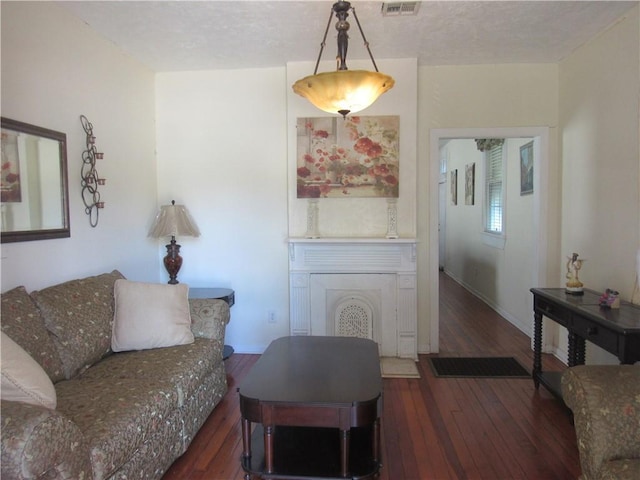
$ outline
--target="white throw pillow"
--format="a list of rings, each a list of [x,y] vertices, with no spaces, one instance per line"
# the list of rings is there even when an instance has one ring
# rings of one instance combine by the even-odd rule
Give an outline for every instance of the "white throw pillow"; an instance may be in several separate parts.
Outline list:
[[[191,324],[190,309],[188,299],[188,286],[184,284],[173,285],[136,282],[120,279],[114,283],[114,297],[115,301],[114,318],[111,345],[113,352],[159,348],[194,343],[194,337],[190,328]]]
[[[2,331],[1,338],[0,369],[1,373],[0,391],[2,400],[18,401],[48,408],[55,409],[57,404],[56,392],[52,382],[43,369],[28,353]]]

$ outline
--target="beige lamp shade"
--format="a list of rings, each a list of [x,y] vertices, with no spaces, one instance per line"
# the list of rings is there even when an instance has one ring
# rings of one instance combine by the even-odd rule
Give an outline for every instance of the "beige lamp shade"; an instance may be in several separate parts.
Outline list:
[[[310,101],[313,105],[322,110],[329,113],[345,115],[358,112],[366,108],[376,101],[378,97],[393,87],[395,82],[391,76],[378,72],[359,70],[339,70],[331,72],[327,72],[309,76],[299,80],[293,85],[294,92]]]
[[[195,222],[184,205],[176,205],[173,200],[171,205],[166,205],[162,206],[149,232],[149,236],[156,238],[172,236],[189,236],[196,237],[200,236],[200,232]]]

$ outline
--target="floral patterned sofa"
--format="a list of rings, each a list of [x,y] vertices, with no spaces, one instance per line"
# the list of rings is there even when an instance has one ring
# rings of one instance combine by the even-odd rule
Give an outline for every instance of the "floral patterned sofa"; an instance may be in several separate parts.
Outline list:
[[[11,377],[10,366],[20,368],[35,360],[35,367],[44,371],[42,375],[52,388],[48,400],[46,386],[35,388],[35,402],[7,400],[3,387],[1,410],[1,479],[159,479],[176,458],[184,453],[197,432],[227,390],[226,375],[222,355],[225,328],[229,318],[229,306],[221,300],[188,299],[185,292],[186,329],[190,338],[181,345],[114,352],[112,348],[116,303],[113,287],[122,276],[117,270],[109,273],[67,282],[28,294],[22,286],[2,294],[2,381],[14,382],[21,394],[21,378]],[[7,358],[16,348],[29,361]],[[137,302],[152,313],[153,305]],[[39,403],[41,397],[52,403]]]
[[[562,376],[562,391],[564,400],[573,413],[582,471],[581,480],[640,480],[640,365],[582,365],[567,369]]]

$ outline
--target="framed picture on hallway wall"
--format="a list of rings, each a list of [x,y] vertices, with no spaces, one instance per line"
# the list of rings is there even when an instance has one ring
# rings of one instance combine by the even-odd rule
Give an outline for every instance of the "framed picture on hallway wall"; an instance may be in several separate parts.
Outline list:
[[[450,183],[451,201],[451,205],[454,205],[453,206],[457,205],[457,175],[458,171],[457,169],[453,169],[450,173]]]
[[[474,205],[475,187],[475,163],[465,165],[465,205]]]
[[[297,133],[297,160],[296,164],[297,198],[312,198],[329,197],[338,198],[371,197],[397,198],[399,193],[399,116],[350,116],[345,119],[333,117],[298,118],[296,123]]]
[[[533,141],[532,141],[520,147],[520,160],[521,180],[520,195],[527,195],[533,193]]]

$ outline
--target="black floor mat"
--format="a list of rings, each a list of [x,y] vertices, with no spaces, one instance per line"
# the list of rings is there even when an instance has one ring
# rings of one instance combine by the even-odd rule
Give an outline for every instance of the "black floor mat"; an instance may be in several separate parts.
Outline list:
[[[531,374],[513,357],[429,357],[435,375],[439,377],[478,377],[491,378],[495,377],[502,378],[531,378]]]

